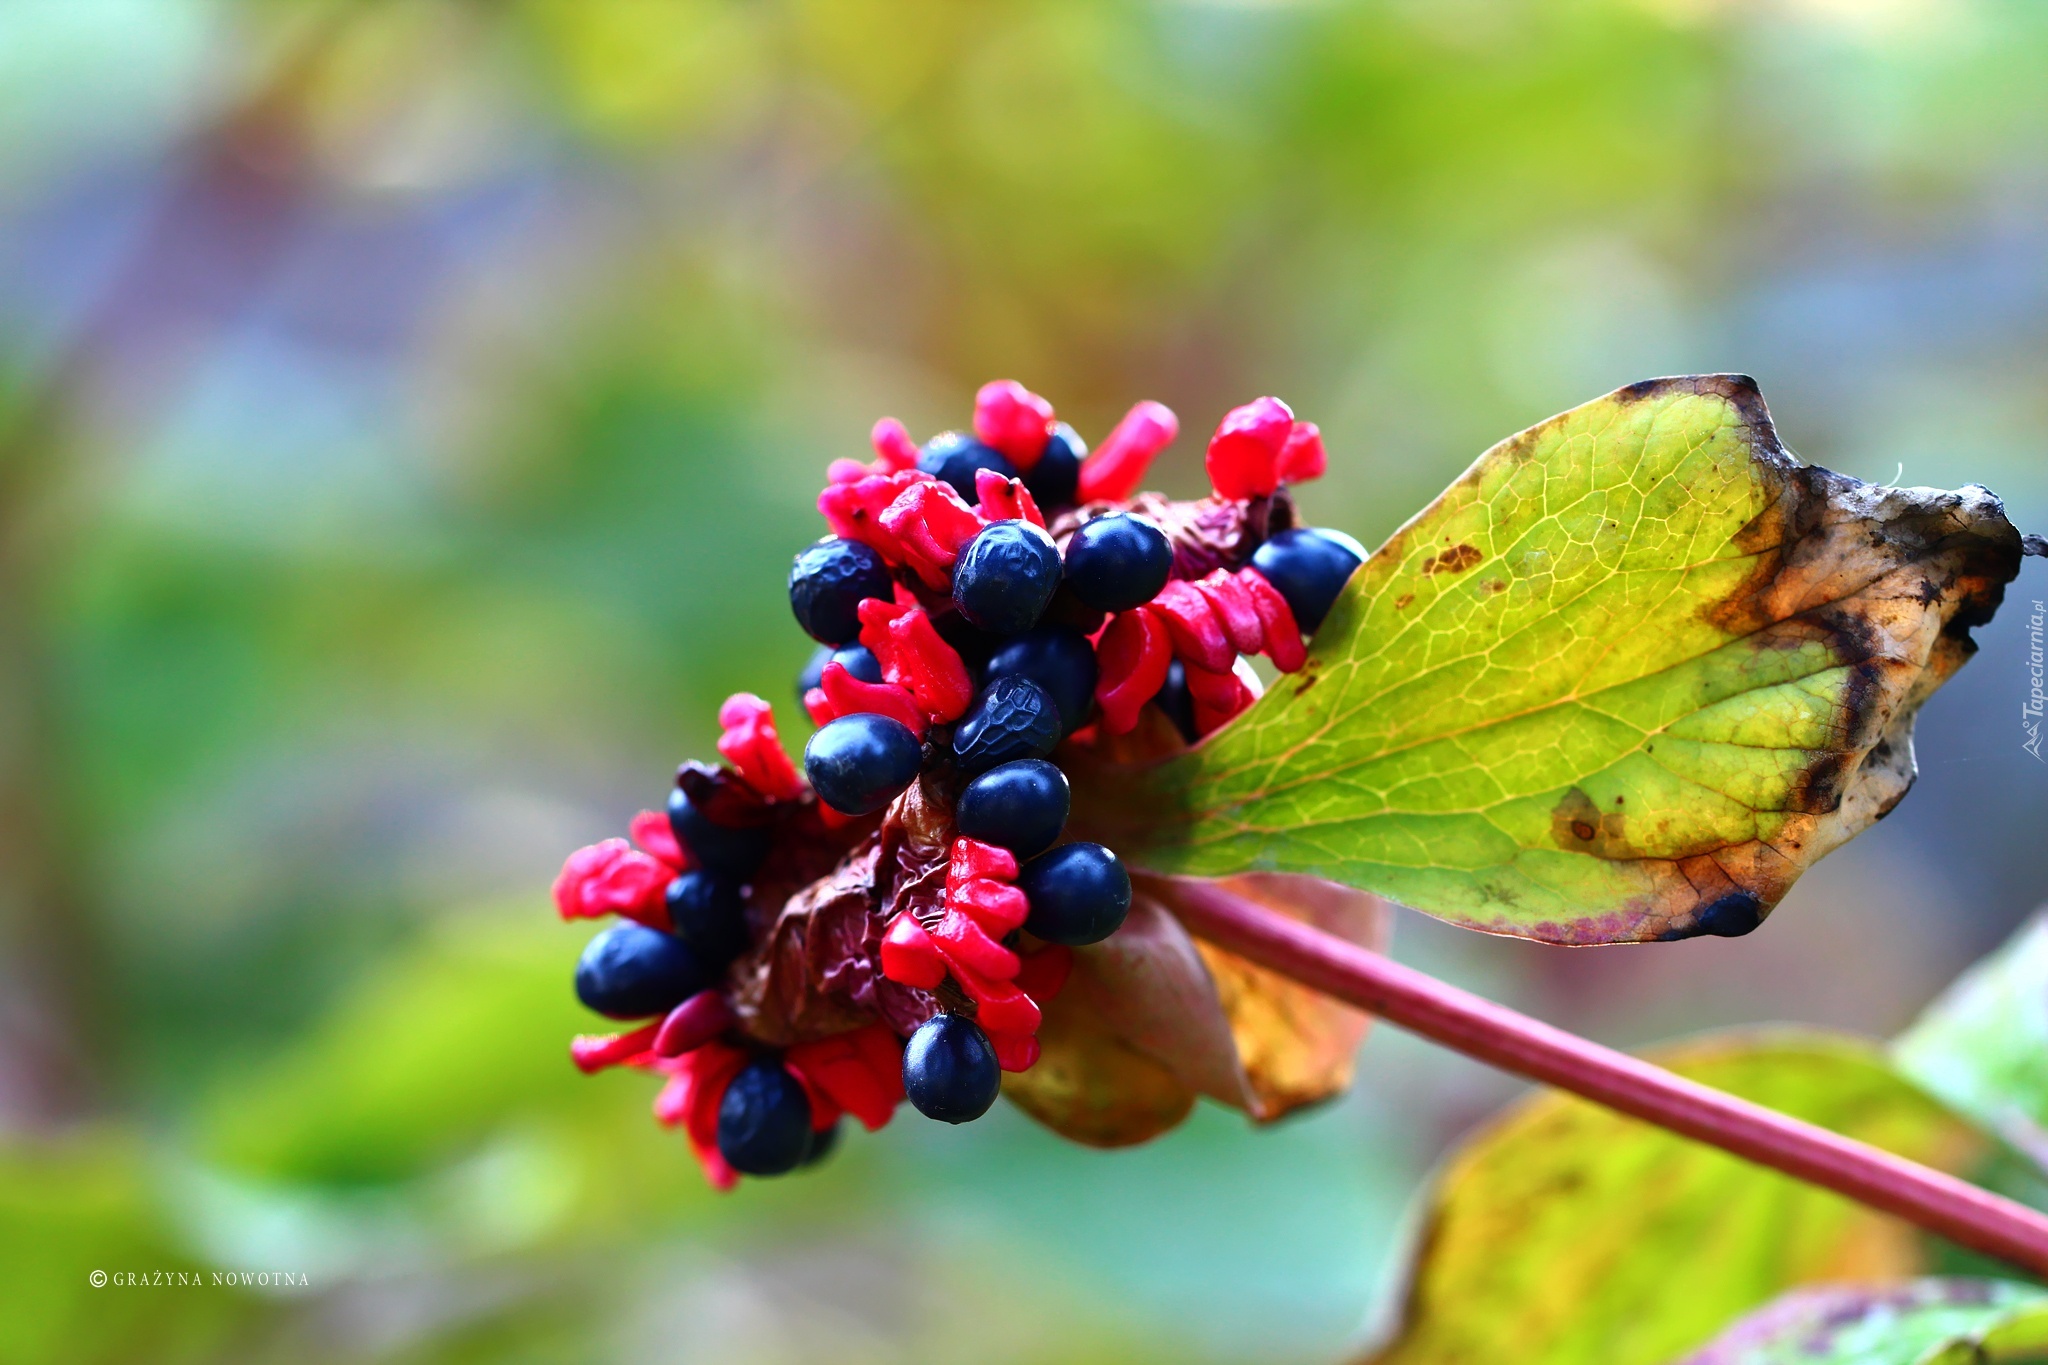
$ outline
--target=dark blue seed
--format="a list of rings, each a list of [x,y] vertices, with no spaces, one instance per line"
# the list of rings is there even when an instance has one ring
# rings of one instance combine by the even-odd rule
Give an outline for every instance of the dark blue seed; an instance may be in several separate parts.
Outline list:
[[[786,1174],[802,1164],[813,1148],[811,1109],[802,1085],[778,1062],[762,1059],[750,1064],[733,1077],[719,1105],[716,1137],[720,1153],[736,1171],[757,1177]]]
[[[842,1122],[835,1121],[831,1126],[822,1131],[813,1131],[809,1150],[800,1164],[805,1168],[817,1165],[825,1161],[836,1148],[841,1134]]]
[[[575,972],[576,996],[588,1008],[614,1019],[634,1019],[663,1014],[713,983],[713,974],[684,943],[669,934],[633,922],[620,922],[595,935],[580,956]]]
[[[1062,558],[1048,532],[1024,520],[997,521],[981,530],[962,551],[953,569],[953,597],[962,614],[978,628],[999,634],[1016,634],[1036,624],[1060,584]]]
[[[958,766],[970,776],[1015,760],[1044,757],[1057,745],[1061,735],[1061,716],[1050,694],[1027,678],[997,677],[984,687],[954,732],[953,748]]]
[[[1066,777],[1056,765],[1040,758],[1009,762],[989,770],[967,784],[956,806],[956,826],[962,835],[1009,849],[1021,859],[1029,859],[1052,845],[1065,825],[1070,805],[1070,788]]]
[[[1316,528],[1296,528],[1274,534],[1253,553],[1252,565],[1286,599],[1299,627],[1306,635],[1315,633],[1351,575],[1366,556],[1358,541],[1342,533]]]
[[[904,1052],[903,1073],[906,1095],[914,1106],[928,1118],[956,1124],[979,1118],[991,1107],[1000,1090],[1001,1071],[992,1046],[979,1026],[963,1016],[941,1013],[924,1022],[911,1037]]]
[[[1020,676],[1036,683],[1052,696],[1061,715],[1063,732],[1069,733],[1085,724],[1091,711],[1098,673],[1095,651],[1083,633],[1068,626],[1043,625],[1004,643],[987,659],[987,677]]]
[[[800,703],[808,692],[820,686],[823,669],[834,657],[834,647],[827,645],[818,645],[808,658],[796,681],[796,694]]]
[[[801,702],[808,692],[820,686],[824,669],[828,663],[838,662],[857,680],[880,684],[884,679],[878,659],[866,646],[854,643],[837,648],[821,644],[813,651],[797,681],[797,696]]]
[[[671,829],[680,845],[689,851],[696,864],[730,881],[742,884],[752,877],[767,852],[773,837],[772,831],[764,826],[738,828],[716,824],[693,804],[681,788],[671,790],[668,805],[668,813]]]
[[[1049,515],[1055,510],[1072,506],[1077,498],[1080,463],[1087,453],[1087,446],[1070,425],[1059,423],[1055,427],[1039,460],[1023,477],[1025,486],[1041,509]]]
[[[884,681],[883,671],[878,659],[867,646],[857,643],[852,643],[841,647],[832,653],[832,661],[840,663],[852,677],[866,683],[879,684]]]
[[[922,746],[914,732],[897,720],[876,714],[860,713],[837,718],[814,734],[806,747],[804,763],[806,775],[822,801],[843,813],[856,816],[881,809],[915,780],[922,765]]]
[[[867,598],[890,598],[893,584],[886,566],[876,551],[857,542],[828,537],[797,554],[788,580],[792,611],[803,630],[822,643],[837,646],[851,642],[859,633],[858,603]]]
[[[978,503],[975,475],[978,470],[991,469],[1006,478],[1016,477],[1016,469],[1002,454],[965,433],[945,432],[930,439],[920,451],[918,469],[949,484],[971,505]]]
[[[1186,742],[1193,745],[1197,738],[1192,697],[1188,686],[1185,667],[1181,660],[1175,659],[1169,665],[1166,683],[1153,700],[1165,713]]]
[[[1149,522],[1127,513],[1114,513],[1086,523],[1071,536],[1065,551],[1065,580],[1079,601],[1104,612],[1125,611],[1152,600],[1166,583],[1172,567],[1173,550],[1164,532]]]
[[[665,899],[673,934],[706,963],[721,968],[732,960],[745,946],[744,906],[738,889],[728,881],[700,868],[683,873],[668,884]]]
[[[1078,842],[1062,845],[1032,860],[1022,868],[1017,882],[1031,904],[1025,928],[1031,933],[1050,942],[1079,946],[1101,941],[1121,926],[1128,912],[1133,892],[1128,873],[1114,853],[1100,844]]]

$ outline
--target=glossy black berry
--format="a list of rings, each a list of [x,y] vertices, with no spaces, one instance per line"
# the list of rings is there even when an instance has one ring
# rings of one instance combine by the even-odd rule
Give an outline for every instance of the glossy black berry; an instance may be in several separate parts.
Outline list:
[[[823,669],[833,659],[834,647],[820,644],[814,649],[801,670],[796,681],[796,694],[800,702],[809,691],[820,686]]]
[[[1286,599],[1300,629],[1310,635],[1319,627],[1350,576],[1366,556],[1362,547],[1348,535],[1316,528],[1298,528],[1275,533],[1254,552],[1251,565]]]
[[[1021,859],[1029,859],[1053,845],[1065,823],[1071,802],[1068,779],[1055,764],[1041,759],[1026,759],[999,765],[967,783],[956,806],[956,826],[962,835],[1009,849]]]
[[[881,809],[916,778],[922,764],[922,746],[916,735],[899,721],[878,714],[860,713],[837,718],[815,733],[805,748],[804,772],[822,801],[844,814],[859,815]]]
[[[809,546],[795,557],[788,582],[792,611],[803,630],[822,643],[837,646],[853,641],[859,633],[858,603],[865,598],[890,598],[893,586],[885,563],[874,550],[857,542],[833,538]]]
[[[824,669],[828,663],[838,662],[857,680],[880,684],[884,679],[878,659],[867,647],[856,642],[836,648],[826,645],[818,646],[807,661],[797,680],[797,695],[800,702],[810,690],[820,687]]]
[[[840,663],[854,679],[873,684],[880,684],[885,680],[882,667],[877,657],[867,646],[853,642],[832,652],[831,661]]]
[[[1149,522],[1127,513],[1114,513],[1086,523],[1070,539],[1065,552],[1065,579],[1076,597],[1090,607],[1107,612],[1125,611],[1152,600],[1166,583],[1172,567],[1173,551],[1165,533]]]
[[[971,505],[978,503],[975,475],[978,470],[991,469],[1006,478],[1016,477],[1017,470],[1002,454],[971,436],[960,432],[944,432],[930,439],[920,451],[917,469],[949,484]]]
[[[668,805],[669,823],[678,843],[688,850],[697,865],[735,883],[745,883],[753,874],[766,854],[772,840],[772,831],[761,826],[738,828],[716,824],[693,804],[681,788],[671,790]]]
[[[1014,760],[1044,757],[1056,746],[1061,735],[1061,716],[1051,696],[1035,683],[1019,676],[993,678],[981,691],[954,732],[953,749],[959,767],[968,774],[978,774]]]
[[[1060,584],[1062,558],[1048,532],[1030,522],[1012,519],[995,522],[979,531],[960,554],[953,570],[953,597],[963,615],[980,629],[1005,635],[1026,631],[1036,624]]]
[[[1003,643],[988,659],[986,669],[988,678],[1019,676],[1036,683],[1051,695],[1061,715],[1063,732],[1069,733],[1087,723],[1099,674],[1095,652],[1085,635],[1072,627],[1044,625]]]
[[[777,1061],[763,1059],[752,1062],[733,1077],[719,1105],[716,1142],[721,1155],[736,1170],[747,1175],[770,1176],[785,1174],[801,1165],[813,1149],[812,1118],[808,1099],[800,1083]]]
[[[1028,862],[1020,871],[1018,884],[1031,904],[1025,928],[1031,933],[1050,942],[1076,946],[1100,942],[1122,925],[1131,903],[1132,889],[1128,873],[1114,852],[1098,844],[1077,842],[1060,846]]]
[[[1166,683],[1153,700],[1167,715],[1184,740],[1192,745],[1197,738],[1192,696],[1188,686],[1185,667],[1181,660],[1175,659],[1169,665]]]
[[[1067,423],[1057,423],[1039,460],[1023,477],[1026,488],[1043,511],[1049,514],[1056,509],[1072,506],[1077,500],[1080,463],[1087,453],[1087,445]]]
[[[712,973],[684,943],[672,935],[632,922],[618,922],[595,936],[585,948],[575,970],[575,990],[580,1002],[594,1011],[615,1019],[643,1018],[663,1014],[712,983]]]
[[[707,965],[722,968],[745,946],[744,906],[737,886],[701,868],[685,872],[670,882],[664,897],[673,934]]]
[[[806,1168],[817,1165],[826,1160],[837,1147],[843,1124],[836,1120],[831,1126],[822,1131],[813,1131],[809,1150],[800,1164]]]
[[[957,1124],[977,1119],[991,1107],[1000,1090],[1000,1068],[992,1046],[980,1026],[964,1016],[941,1013],[924,1022],[911,1037],[904,1052],[903,1075],[906,1094],[912,1104],[928,1118]]]

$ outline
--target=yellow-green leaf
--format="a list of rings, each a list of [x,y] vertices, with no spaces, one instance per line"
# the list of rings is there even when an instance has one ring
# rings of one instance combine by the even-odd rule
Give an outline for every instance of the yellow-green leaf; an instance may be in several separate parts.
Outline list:
[[[1990,1280],[1932,1279],[1886,1288],[1838,1286],[1794,1292],[1746,1319],[1680,1365],[2011,1365],[2048,1360],[2048,1294],[2036,1286]]]
[[[1316,637],[1309,662],[1218,735],[1176,758],[1077,784],[1078,815],[1144,867],[1175,874],[1297,871],[1366,889],[1473,928],[1568,943],[1639,941],[1753,929],[1805,867],[1889,811],[1912,782],[1911,720],[1921,702],[1971,651],[1967,628],[1988,619],[2020,564],[2021,540],[1989,491],[1878,488],[1794,461],[1782,448],[1753,382],[1737,375],[1648,380],[1561,415],[1496,446],[1366,561]]]
[[[1466,1144],[1436,1182],[1398,1336],[1374,1365],[1660,1365],[1702,1344],[1737,1317],[1799,1284],[1900,1279],[1927,1269],[1921,1236],[1910,1227],[1847,1200],[1580,1100],[1548,1091],[1521,1105]],[[1890,1069],[1879,1047],[1862,1040],[1814,1031],[1725,1036],[1664,1051],[1654,1058],[1682,1075],[1947,1171],[1966,1172],[1988,1155],[1988,1141]]]

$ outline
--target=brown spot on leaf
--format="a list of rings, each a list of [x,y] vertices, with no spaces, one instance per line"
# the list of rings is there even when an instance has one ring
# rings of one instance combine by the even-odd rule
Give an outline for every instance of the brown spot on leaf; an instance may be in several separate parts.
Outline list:
[[[1571,851],[1612,858],[1635,856],[1627,841],[1627,818],[1621,811],[1603,811],[1581,788],[1573,787],[1559,801],[1552,811],[1552,835],[1557,846]]]
[[[1455,574],[1468,570],[1480,562],[1483,557],[1482,552],[1469,543],[1460,543],[1430,556],[1424,561],[1421,572],[1426,575],[1441,573]]]
[[[1394,608],[1398,611],[1403,610],[1414,602],[1415,593],[1410,592],[1401,594],[1394,602]]]

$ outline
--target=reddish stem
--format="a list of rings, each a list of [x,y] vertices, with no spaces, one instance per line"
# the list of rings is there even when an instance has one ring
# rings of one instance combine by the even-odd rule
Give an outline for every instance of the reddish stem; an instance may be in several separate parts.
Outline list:
[[[1526,1016],[1207,884],[1181,880],[1171,898],[1188,930],[1261,966],[1496,1067],[1545,1083],[1861,1202],[2038,1275],[2048,1275],[2048,1217],[1962,1180],[1701,1084]]]

